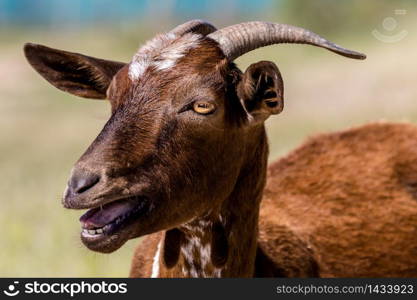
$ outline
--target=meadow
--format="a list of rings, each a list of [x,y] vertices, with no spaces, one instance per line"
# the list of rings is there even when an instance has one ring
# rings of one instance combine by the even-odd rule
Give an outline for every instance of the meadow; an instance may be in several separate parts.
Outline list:
[[[106,277],[127,275],[133,250],[140,240],[132,240],[116,252],[108,255],[94,253],[86,249],[79,240],[80,227],[78,219],[82,212],[66,210],[61,206],[61,196],[66,184],[71,167],[99,132],[109,116],[109,105],[106,101],[77,98],[57,90],[33,71],[24,58],[22,50],[23,43],[30,41],[93,56],[123,61],[129,61],[137,48],[152,32],[135,36],[131,34],[121,35],[110,30],[50,31],[46,34],[40,31],[1,32],[0,73],[0,244],[0,276],[17,276],[80,277],[95,276]],[[244,69],[251,63],[261,60],[270,60],[276,62],[282,73],[285,85],[285,107],[283,113],[270,119],[267,123],[272,161],[289,152],[311,135],[360,125],[369,122],[384,121],[417,122],[417,40],[411,29],[417,25],[413,20],[403,26],[409,31],[408,36],[396,43],[385,43],[378,40],[367,30],[359,36],[335,36],[332,40],[346,47],[366,53],[369,59],[363,61],[353,61],[315,47],[294,45],[273,46],[251,52],[238,59],[238,66]]]

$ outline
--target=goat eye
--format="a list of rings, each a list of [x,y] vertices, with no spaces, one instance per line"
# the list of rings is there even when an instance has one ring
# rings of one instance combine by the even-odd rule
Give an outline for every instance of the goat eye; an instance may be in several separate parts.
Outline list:
[[[205,101],[198,101],[193,104],[193,110],[197,113],[206,115],[212,113],[215,109],[215,105],[212,103]]]

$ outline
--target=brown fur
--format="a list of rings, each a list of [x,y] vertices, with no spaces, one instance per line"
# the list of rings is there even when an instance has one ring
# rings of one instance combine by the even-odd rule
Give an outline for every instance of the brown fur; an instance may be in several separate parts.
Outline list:
[[[296,235],[307,242],[316,254],[320,267],[322,276],[369,277],[385,276],[390,277],[417,277],[417,265],[414,258],[417,253],[417,199],[414,194],[417,181],[417,128],[410,124],[375,123],[333,134],[325,134],[312,139],[286,157],[269,167],[269,179],[265,191],[261,218],[290,227]]]
[[[255,277],[277,276],[294,277],[342,276],[417,276],[417,264],[413,263],[417,248],[417,218],[416,127],[403,124],[374,124],[314,138],[284,158],[267,168],[268,148],[264,122],[270,115],[280,113],[283,108],[283,82],[277,66],[270,62],[260,62],[252,65],[243,73],[227,60],[214,40],[200,36],[197,43],[168,70],[160,70],[152,65],[137,78],[129,77],[129,64],[116,63],[36,45],[26,45],[25,52],[28,60],[37,71],[56,87],[79,96],[110,99],[112,115],[98,136],[75,165],[63,201],[64,207],[76,209],[108,209],[114,202],[134,204],[137,209],[121,222],[93,236],[81,233],[82,242],[93,251],[111,252],[119,248],[129,239],[146,236],[135,253],[130,275],[144,277],[154,275],[160,277]],[[207,114],[198,113],[193,107],[199,101],[215,108]],[[181,44],[181,37],[177,37],[176,44]]]
[[[269,167],[267,185],[265,189],[260,214],[258,250],[254,275],[259,277],[270,276],[297,277],[311,276],[334,277],[417,277],[417,265],[414,258],[417,253],[417,193],[417,127],[410,124],[375,123],[344,131],[313,137],[300,147]],[[138,246],[132,262],[131,277],[141,276],[140,270],[149,265],[150,258],[145,250],[154,247],[144,243]],[[154,239],[154,235],[150,235],[147,239]]]

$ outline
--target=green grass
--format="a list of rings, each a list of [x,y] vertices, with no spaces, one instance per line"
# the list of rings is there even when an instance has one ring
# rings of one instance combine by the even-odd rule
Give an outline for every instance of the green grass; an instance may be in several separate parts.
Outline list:
[[[81,35],[75,32],[64,33],[20,32],[2,40],[0,62],[0,230],[2,250],[0,254],[0,276],[127,276],[133,249],[139,240],[131,241],[118,251],[109,255],[98,254],[88,251],[79,240],[79,227],[78,218],[81,212],[62,209],[60,201],[71,167],[98,133],[109,115],[109,105],[104,101],[91,101],[64,94],[51,86],[33,71],[23,58],[21,47],[24,41],[37,42],[90,55],[128,61],[142,40],[127,34],[122,36],[103,31],[84,31]],[[397,121],[404,120],[417,121],[417,93],[415,83],[417,69],[416,40],[410,37],[396,44],[385,44],[375,40],[370,34],[360,38],[363,43],[355,44],[355,38],[341,38],[336,42],[367,52],[369,59],[362,62],[352,61],[313,47],[292,46],[270,47],[252,52],[239,59],[238,63],[243,69],[251,63],[261,60],[273,60],[278,64],[284,77],[286,102],[284,112],[268,121],[268,131],[271,143],[271,160],[283,155],[301,143],[307,136],[321,132],[340,129],[382,119]]]

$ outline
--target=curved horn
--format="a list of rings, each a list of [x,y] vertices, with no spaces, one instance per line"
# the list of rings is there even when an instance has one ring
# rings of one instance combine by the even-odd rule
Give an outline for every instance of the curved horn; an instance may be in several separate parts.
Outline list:
[[[238,24],[226,27],[208,35],[209,37],[218,42],[226,57],[231,61],[244,54],[255,49],[273,44],[284,43],[291,43],[308,44],[324,48],[346,57],[357,59],[363,59],[367,58],[364,54],[343,48],[327,40],[316,34],[305,29],[289,25],[255,21]]]
[[[208,22],[202,20],[196,19],[197,20],[192,20],[180,25],[179,25],[169,32],[178,36],[181,36],[187,33],[193,32],[194,33],[198,33],[204,35],[204,36],[214,32],[218,29],[215,26]]]

